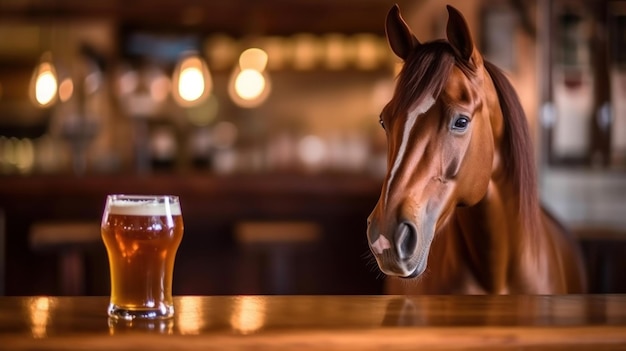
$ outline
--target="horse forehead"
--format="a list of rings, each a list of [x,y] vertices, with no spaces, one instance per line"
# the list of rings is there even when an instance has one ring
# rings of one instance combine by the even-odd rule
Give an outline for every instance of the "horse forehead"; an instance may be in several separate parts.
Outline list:
[[[448,100],[461,104],[469,104],[479,98],[480,91],[462,71],[455,67],[450,73],[449,78],[444,87],[443,94]]]

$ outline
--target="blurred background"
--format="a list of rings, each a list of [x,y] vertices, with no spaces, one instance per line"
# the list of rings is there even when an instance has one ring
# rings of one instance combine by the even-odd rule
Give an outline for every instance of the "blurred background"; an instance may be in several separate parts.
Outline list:
[[[186,228],[175,266],[174,294],[381,294],[384,279],[369,256],[365,234],[367,216],[376,203],[385,169],[385,135],[378,123],[378,114],[391,95],[400,63],[391,53],[384,38],[384,17],[395,2],[421,42],[445,37],[446,2],[435,0],[257,0],[206,1],[196,0],[1,0],[0,5],[0,295],[107,295],[109,290],[107,258],[99,234],[99,222],[107,193],[171,193],[181,197]],[[467,18],[480,51],[508,74],[522,101],[533,134],[543,201],[576,235],[586,255],[591,292],[626,292],[626,283],[620,274],[626,267],[626,1],[594,0],[448,0]]]

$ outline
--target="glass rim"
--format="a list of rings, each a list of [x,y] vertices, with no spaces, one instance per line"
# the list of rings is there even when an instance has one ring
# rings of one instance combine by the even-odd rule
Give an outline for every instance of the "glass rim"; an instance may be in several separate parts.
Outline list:
[[[109,194],[106,199],[105,206],[106,214],[146,216],[167,215],[182,215],[181,204],[178,195],[151,195],[129,194]]]
[[[171,201],[173,200],[179,202],[179,195],[161,194],[148,194],[144,195],[140,194],[107,194],[107,200],[118,200],[137,201],[154,200],[158,201],[168,199]]]

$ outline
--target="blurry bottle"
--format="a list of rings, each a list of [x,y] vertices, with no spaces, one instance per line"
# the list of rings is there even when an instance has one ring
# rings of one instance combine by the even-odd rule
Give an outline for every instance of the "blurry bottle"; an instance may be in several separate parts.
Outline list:
[[[557,17],[557,51],[552,76],[555,113],[555,118],[552,132],[551,157],[551,163],[573,165],[586,164],[590,161],[591,140],[590,125],[594,111],[594,94],[595,78],[590,64],[589,29],[588,20],[576,12],[567,9]]]

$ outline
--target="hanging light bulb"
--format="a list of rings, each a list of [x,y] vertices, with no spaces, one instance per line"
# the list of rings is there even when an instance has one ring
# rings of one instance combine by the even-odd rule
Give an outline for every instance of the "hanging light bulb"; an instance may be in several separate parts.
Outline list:
[[[36,106],[44,108],[52,106],[56,100],[57,96],[58,83],[57,74],[51,59],[51,53],[45,53],[36,67],[32,76],[29,89],[31,99]]]
[[[239,60],[239,65],[242,70],[250,69],[255,70],[260,72],[264,71],[267,65],[268,61],[268,54],[264,50],[257,48],[250,48],[241,53]]]
[[[250,108],[257,107],[266,100],[269,95],[271,88],[271,84],[268,73],[265,69],[268,62],[268,56],[266,52],[258,48],[251,48],[246,50],[240,55],[239,64],[235,68],[231,76],[228,87],[230,97],[239,107]]]
[[[183,57],[176,66],[173,74],[172,83],[174,99],[180,106],[187,107],[195,106],[203,102],[210,95],[212,88],[212,79],[206,63],[199,55],[195,54],[189,54]]]
[[[235,82],[235,90],[237,94],[243,99],[248,100],[252,100],[257,98],[264,92],[266,84],[265,78],[262,73],[253,69],[245,69],[240,72],[237,76]]]

